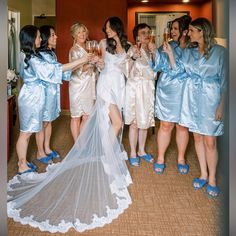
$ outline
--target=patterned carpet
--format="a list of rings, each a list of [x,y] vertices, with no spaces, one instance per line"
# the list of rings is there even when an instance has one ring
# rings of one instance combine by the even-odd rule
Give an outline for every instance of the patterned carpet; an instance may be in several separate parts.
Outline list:
[[[166,154],[166,168],[163,175],[158,175],[154,173],[152,165],[142,161],[140,167],[130,167],[127,161],[133,182],[129,189],[133,202],[126,211],[110,224],[100,228],[79,233],[72,229],[65,234],[42,232],[37,228],[14,222],[12,219],[8,219],[8,236],[25,236],[72,235],[109,236],[186,236],[215,236],[222,235],[222,223],[221,219],[223,212],[221,201],[223,198],[222,194],[217,200],[210,199],[206,196],[205,189],[196,191],[191,186],[193,178],[199,176],[199,167],[194,148],[192,135],[191,135],[186,155],[190,170],[188,175],[180,175],[177,171],[177,151],[173,133],[171,144]],[[71,148],[73,142],[70,131],[70,116],[63,115],[53,123],[52,147],[60,153],[63,158]],[[17,173],[17,159],[15,151],[15,143],[18,136],[18,125],[16,124],[14,131],[14,136],[12,141],[11,156],[8,165],[8,179],[12,178]],[[150,129],[148,135],[146,151],[151,153],[156,157],[156,131]],[[35,136],[32,136],[30,142],[28,153],[28,160],[33,160],[36,156]],[[127,127],[125,127],[123,141],[125,149],[129,152],[129,147]],[[35,162],[39,167],[40,172],[45,170],[45,166],[39,162]]]

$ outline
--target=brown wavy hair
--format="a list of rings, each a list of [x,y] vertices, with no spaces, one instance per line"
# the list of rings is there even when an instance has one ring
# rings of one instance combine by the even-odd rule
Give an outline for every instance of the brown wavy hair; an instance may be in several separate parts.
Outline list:
[[[106,25],[108,21],[112,30],[117,33],[118,38],[119,37],[121,44],[122,48],[127,52],[130,47],[130,44],[128,43],[127,36],[125,33],[124,26],[120,18],[118,17],[111,17],[107,19],[104,24],[103,29],[102,29],[106,36],[107,43],[107,47],[106,49],[109,53],[114,54],[115,54],[116,48],[116,41],[112,38],[108,38],[106,31]]]
[[[204,55],[206,59],[208,58],[209,54],[209,52],[212,47],[216,42],[215,37],[214,39],[215,35],[214,29],[211,23],[208,19],[204,18],[198,18],[194,20],[189,24],[191,25],[195,28],[199,30],[199,32],[201,31],[203,32],[204,46]],[[199,44],[195,42],[190,44],[191,47],[197,47],[198,45]]]

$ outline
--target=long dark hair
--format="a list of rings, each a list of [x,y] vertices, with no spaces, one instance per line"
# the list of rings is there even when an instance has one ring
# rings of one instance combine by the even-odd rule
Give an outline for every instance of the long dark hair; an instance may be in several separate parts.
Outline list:
[[[44,25],[42,26],[41,26],[39,30],[40,30],[40,34],[42,39],[41,44],[39,50],[39,51],[46,52],[52,55],[54,51],[53,47],[51,50],[48,46],[48,39],[50,38],[51,34],[50,30],[53,29],[55,31],[54,27],[50,25]]]
[[[32,25],[25,25],[20,31],[19,37],[20,41],[20,48],[23,53],[24,51],[25,57],[24,62],[25,62],[27,66],[25,68],[26,70],[29,66],[29,61],[33,55],[38,56],[38,54],[35,48],[35,40],[37,36],[37,33],[38,29],[36,26]]]
[[[178,39],[178,42],[180,42],[180,40],[183,35],[183,31],[187,30],[189,29],[189,25],[192,19],[189,15],[184,15],[180,17],[173,20],[171,24],[174,24],[172,23],[177,22],[179,27],[179,31],[180,35]],[[185,37],[186,41],[190,40],[189,39],[189,37],[187,34]]]
[[[211,23],[208,19],[200,17],[192,21],[190,24],[191,25],[199,31],[201,31],[203,32],[204,46],[204,54],[205,58],[208,58],[209,52],[213,45],[216,43],[214,29]],[[195,47],[199,45],[195,42],[192,42],[190,46]]]
[[[127,40],[127,36],[125,33],[123,24],[120,18],[118,17],[111,17],[107,19],[104,24],[103,29],[102,29],[106,36],[107,42],[107,47],[106,49],[109,53],[114,54],[115,54],[116,46],[117,43],[116,42],[113,38],[108,38],[108,36],[106,32],[106,25],[108,21],[110,24],[111,29],[115,32],[116,32],[118,37],[119,37],[121,44],[122,48],[124,48],[126,52],[127,52],[130,46],[130,45]]]

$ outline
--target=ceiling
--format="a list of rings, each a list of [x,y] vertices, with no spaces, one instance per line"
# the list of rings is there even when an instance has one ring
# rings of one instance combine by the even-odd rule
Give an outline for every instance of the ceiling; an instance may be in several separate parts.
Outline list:
[[[146,3],[142,3],[141,0],[127,0],[128,4],[141,4],[145,5],[152,4],[157,4],[162,3],[167,4],[172,3],[170,4],[179,3],[177,4],[182,3],[182,0],[148,0],[148,2]],[[189,0],[189,3],[195,3],[193,4],[207,2],[211,0]]]

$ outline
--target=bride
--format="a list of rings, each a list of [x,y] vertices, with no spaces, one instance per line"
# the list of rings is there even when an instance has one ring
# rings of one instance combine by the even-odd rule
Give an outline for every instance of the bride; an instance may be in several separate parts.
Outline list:
[[[97,87],[97,100],[93,110],[79,137],[72,148],[62,162],[57,164],[48,166],[47,172],[39,174],[37,173],[29,173],[21,175],[16,175],[8,184],[8,216],[21,223],[30,225],[44,231],[66,233],[71,227],[80,232],[97,227],[101,227],[118,217],[132,202],[127,188],[132,182],[130,175],[125,162],[127,156],[120,143],[118,138],[122,125],[121,109],[123,108],[125,87],[124,66],[126,59],[128,50],[130,46],[125,35],[122,21],[117,17],[111,17],[105,22],[103,30],[107,38],[100,42],[105,66],[100,75]]]

